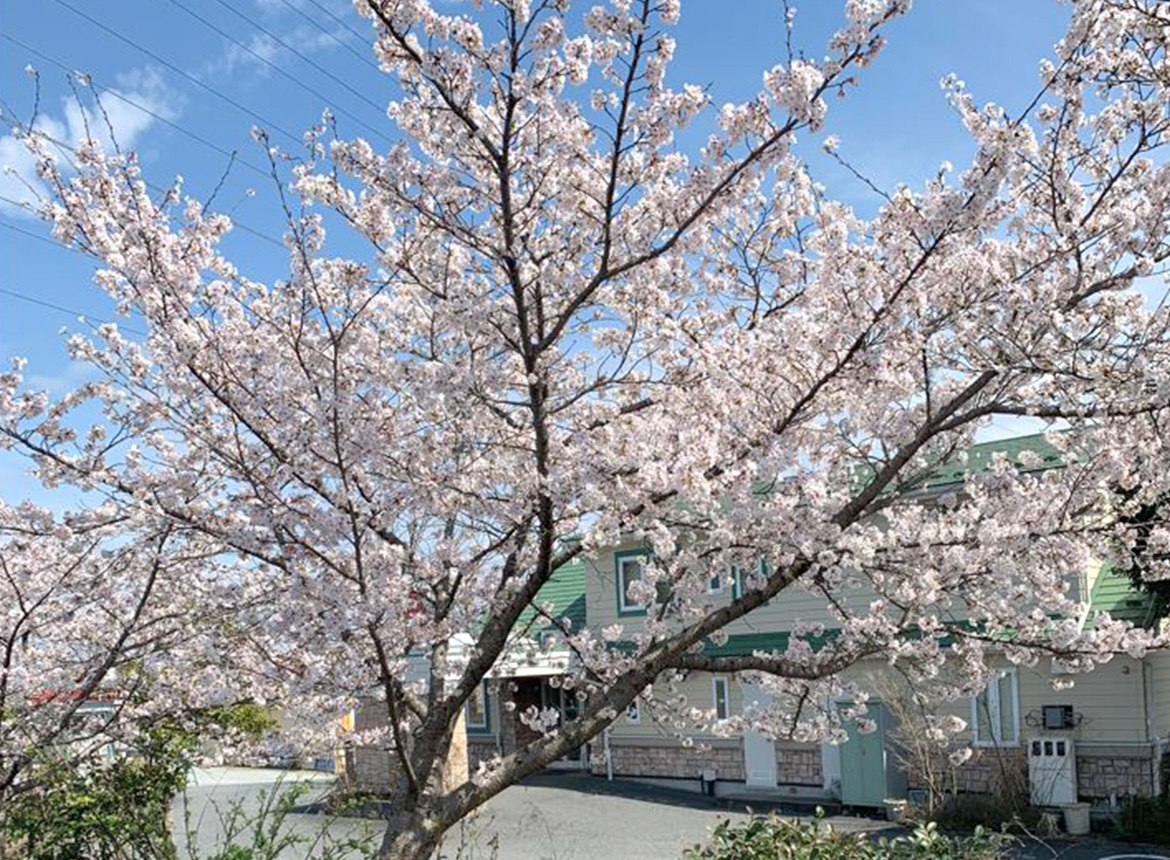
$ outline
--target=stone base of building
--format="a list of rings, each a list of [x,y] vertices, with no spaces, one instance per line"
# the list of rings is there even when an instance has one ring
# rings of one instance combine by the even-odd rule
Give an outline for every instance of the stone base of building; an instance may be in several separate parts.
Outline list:
[[[596,757],[591,766],[593,774],[605,774],[611,769],[614,777],[646,777],[684,779],[696,779],[702,771],[715,771],[716,779],[743,781],[745,776],[742,741],[736,740],[717,740],[685,747],[677,740],[650,738],[611,738],[609,744],[609,766],[602,757]]]
[[[602,754],[591,762],[592,773],[600,775],[611,771],[614,777],[655,779],[696,780],[702,772],[714,772],[717,781],[743,783],[745,779],[744,742],[738,738],[711,740],[688,747],[673,739],[611,737],[609,744],[609,763]],[[819,746],[793,743],[776,743],[777,784],[820,789],[823,784],[822,754]]]
[[[817,745],[776,742],[777,780],[779,784],[815,787],[821,787],[824,783],[821,748]]]
[[[1080,800],[1090,802],[1119,801],[1128,796],[1150,796],[1156,792],[1160,776],[1154,747],[1143,745],[1132,746],[1082,742],[1076,745],[1077,794]],[[984,748],[975,750],[973,757],[956,770],[957,789],[960,793],[995,794],[1008,799],[1014,796],[1027,803],[1029,799],[1028,767],[1026,747]],[[923,788],[914,780],[914,774],[910,773],[910,788]],[[1161,770],[1164,775],[1170,764],[1170,751]],[[945,766],[940,760],[940,770]]]
[[[1159,780],[1158,763],[1153,746],[1130,747],[1101,744],[1080,744],[1076,749],[1077,786],[1079,798],[1089,801],[1119,801],[1128,796],[1152,796],[1157,790]]]
[[[480,764],[500,754],[498,743],[494,737],[479,737],[468,734],[468,758],[469,772],[474,773]]]

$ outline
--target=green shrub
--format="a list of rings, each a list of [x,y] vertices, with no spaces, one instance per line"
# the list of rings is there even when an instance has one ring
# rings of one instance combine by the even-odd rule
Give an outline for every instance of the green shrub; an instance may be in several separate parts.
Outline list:
[[[1126,840],[1164,845],[1170,845],[1170,797],[1163,795],[1157,798],[1136,796],[1127,798],[1116,820],[1114,835]]]
[[[70,759],[66,753],[46,754],[30,764],[36,778],[36,787],[13,798],[3,820],[5,834],[27,860],[118,860],[129,857],[169,860],[175,856],[168,825],[171,800],[184,787],[194,741],[188,733],[161,724],[142,735],[134,756],[119,756],[106,762],[79,763]]]
[[[940,832],[934,823],[920,825],[910,836],[874,839],[865,834],[841,832],[820,821],[794,821],[773,817],[755,816],[746,823],[734,825],[726,821],[717,826],[708,844],[689,849],[684,854],[684,860],[913,860],[999,860],[1007,855],[1007,845],[1013,841],[1010,837],[978,828],[970,837],[952,837]]]
[[[1019,825],[1030,831],[1041,828],[1043,814],[1040,810],[1030,807],[1011,795],[963,793],[949,796],[935,814],[934,820],[945,831],[969,831],[977,827],[999,830]]]

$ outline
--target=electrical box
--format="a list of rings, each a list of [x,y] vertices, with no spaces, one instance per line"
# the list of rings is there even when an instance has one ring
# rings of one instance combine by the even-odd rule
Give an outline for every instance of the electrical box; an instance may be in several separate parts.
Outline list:
[[[1073,740],[1066,736],[1045,735],[1030,739],[1028,743],[1029,786],[1031,803],[1035,806],[1061,806],[1077,803],[1076,761]]]

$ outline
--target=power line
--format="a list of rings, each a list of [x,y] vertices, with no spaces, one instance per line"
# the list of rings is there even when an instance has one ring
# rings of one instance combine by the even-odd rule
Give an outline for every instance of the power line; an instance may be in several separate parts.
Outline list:
[[[27,133],[34,134],[65,150],[77,154],[76,148],[39,129],[28,129],[18,122],[1,115],[0,120],[13,129],[22,129]],[[254,236],[283,249],[285,247],[284,242],[276,238],[240,222],[233,218],[232,221],[233,227]],[[168,190],[142,177],[145,184],[157,193],[166,194]],[[12,205],[23,208],[24,204],[19,201],[0,196],[0,200],[4,200]]]
[[[95,90],[108,94],[141,111],[203,145],[222,155],[232,157],[235,153],[226,149],[178,123],[171,120],[149,108],[123,95],[117,91],[97,84],[90,75],[89,81]],[[75,74],[76,70],[59,60],[44,53],[6,32],[0,34],[1,38],[21,47],[43,60],[56,66],[69,74]],[[270,173],[243,158],[236,156],[236,160],[246,167],[266,178],[270,178]]]
[[[28,237],[62,250],[73,250],[66,246],[46,237],[25,229],[17,225],[7,222],[0,222],[1,227],[20,233]],[[15,205],[19,205],[19,203],[8,197],[0,195],[0,200]]]
[[[300,51],[280,38],[255,20],[223,0],[215,0],[219,4],[254,27],[293,54],[344,88],[379,112],[385,112],[386,105],[380,105],[369,98],[365,94],[349,85],[346,81],[336,76]],[[323,31],[330,35],[328,31]]]
[[[46,301],[24,293],[0,287],[0,293],[18,299],[92,322],[102,324],[115,324],[123,331],[141,336],[146,336],[146,332],[123,325],[119,322],[97,317],[71,308]]]
[[[382,71],[378,64],[373,61],[367,53],[357,50],[347,41],[338,37],[334,32],[324,26],[297,6],[292,0],[279,0],[282,4],[303,18],[321,32],[372,68],[381,73]],[[358,36],[362,43],[368,46],[370,45]]]
[[[263,125],[276,131],[298,145],[301,145],[301,138],[221,92],[171,63],[159,55],[144,47],[94,18],[65,0],[55,0],[55,2],[112,36],[162,65],[192,83],[209,92],[249,116]]]
[[[316,0],[308,0],[308,2],[335,22],[364,44],[373,46],[363,35],[355,30],[343,19],[335,14]]]
[[[170,0],[170,2],[233,44],[240,48],[302,89],[338,113],[350,119],[387,142],[391,142],[389,138],[347,110],[330,104],[330,99],[304,82],[298,77],[286,71],[216,25],[178,0]]]

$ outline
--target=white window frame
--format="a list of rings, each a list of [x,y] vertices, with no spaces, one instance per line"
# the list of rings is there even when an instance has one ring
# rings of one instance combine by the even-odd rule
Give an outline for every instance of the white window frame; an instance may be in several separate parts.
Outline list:
[[[627,583],[625,577],[625,568],[628,563],[636,563],[640,565],[644,577],[647,560],[647,555],[639,554],[619,557],[616,562],[617,589],[618,595],[618,608],[619,614],[644,614],[648,611],[645,604],[627,602]]]
[[[640,701],[636,698],[630,702],[626,709],[625,719],[627,724],[632,725],[641,725]]]
[[[706,593],[710,595],[722,594],[724,590],[724,574],[721,571],[708,579]]]
[[[731,692],[729,680],[727,676],[712,676],[712,701],[715,718],[720,720],[727,719],[731,716]],[[719,709],[719,698],[718,689],[721,684],[724,690],[723,698],[725,713],[720,716]]]
[[[490,717],[488,709],[490,704],[489,697],[487,691],[486,684],[482,683],[476,687],[476,691],[473,695],[482,705],[483,720],[479,722],[472,720],[471,702],[470,698],[465,705],[465,715],[467,728],[486,731],[490,728]]]
[[[984,690],[987,697],[987,715],[990,725],[990,739],[980,739],[979,734],[979,721],[983,716],[980,712],[978,694],[972,697],[971,704],[972,745],[979,747],[1012,747],[1020,745],[1020,699],[1018,671],[1014,666],[994,672]],[[1013,731],[1013,737],[1005,739],[998,736],[1002,727],[999,682],[1003,677],[1011,677],[1012,701],[1011,724]]]

